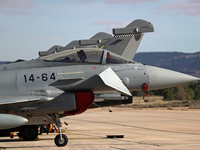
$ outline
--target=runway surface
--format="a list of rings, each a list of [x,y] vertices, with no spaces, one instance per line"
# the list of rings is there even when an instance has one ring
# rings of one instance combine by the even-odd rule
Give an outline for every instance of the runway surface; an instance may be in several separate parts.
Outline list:
[[[56,149],[79,150],[131,150],[136,149],[161,150],[170,149],[179,150],[200,149],[200,111],[194,111],[190,110],[186,111],[164,110],[146,109],[116,108],[111,108],[113,112],[110,113],[107,109],[96,109],[91,109],[80,115],[69,117],[62,118],[62,122],[66,121],[69,125],[66,127],[63,123],[63,128],[67,128],[66,133],[69,139],[68,146],[59,148],[54,143],[54,138],[58,133],[51,133],[48,135],[44,134],[39,136],[40,140],[38,141],[19,141],[18,137],[16,136],[12,139],[5,137],[0,137],[0,149],[2,150],[6,149],[10,150],[14,149],[35,150],[40,149],[44,150],[46,149],[51,150]],[[124,135],[124,138],[118,138],[110,139],[106,138],[106,135]]]

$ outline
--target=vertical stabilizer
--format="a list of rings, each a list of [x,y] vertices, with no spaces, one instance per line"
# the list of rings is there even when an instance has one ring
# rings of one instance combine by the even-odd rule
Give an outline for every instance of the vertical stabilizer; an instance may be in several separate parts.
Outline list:
[[[39,52],[39,56],[44,56],[58,52],[77,48],[87,48],[85,47],[94,48],[101,48],[106,49],[115,53],[123,56],[130,59],[133,59],[136,52],[144,34],[144,33],[148,32],[152,32],[154,31],[153,26],[151,23],[144,20],[138,20],[135,20],[128,25],[124,28],[114,28],[113,31],[113,36],[107,33],[103,32],[99,32],[89,39],[81,40],[75,40],[63,47],[57,45],[53,47],[46,51],[41,51]]]
[[[124,28],[114,28],[113,31],[114,36],[112,38],[102,45],[104,47],[102,48],[108,49],[108,50],[123,56],[132,60],[136,52],[144,34],[144,33],[148,32],[152,32],[154,31],[153,26],[151,23],[144,20],[136,20],[132,22]]]

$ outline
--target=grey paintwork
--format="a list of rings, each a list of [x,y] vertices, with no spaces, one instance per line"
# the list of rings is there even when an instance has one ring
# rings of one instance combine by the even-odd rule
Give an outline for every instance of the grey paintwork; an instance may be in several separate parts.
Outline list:
[[[63,96],[70,95],[63,92],[74,91],[91,91],[95,92],[112,91],[117,91],[129,95],[131,94],[126,90],[133,91],[140,91],[142,88],[142,84],[145,83],[149,86],[149,89],[155,89],[162,88],[196,80],[198,80],[198,78],[155,67],[146,66],[142,64],[136,63],[128,59],[126,63],[106,63],[106,56],[107,50],[98,49],[80,48],[72,51],[74,52],[82,50],[92,50],[102,52],[104,56],[101,63],[92,63],[86,62],[82,63],[78,62],[63,62],[45,61],[45,59],[49,59],[56,58],[56,55],[60,56],[58,53],[51,56],[46,56],[32,61],[15,63],[1,66],[3,68],[7,68],[0,71],[0,104],[1,112],[5,113],[12,110],[18,112],[26,108],[30,110],[33,109],[38,112],[42,112],[45,110],[37,109],[41,106],[38,104],[50,103],[46,107],[55,101],[55,97],[63,95]],[[72,98],[73,103],[68,103],[64,109],[67,110],[75,109],[74,105],[75,99]],[[20,104],[21,103],[25,104],[23,108],[14,108],[8,104],[16,104],[14,103]],[[103,72],[107,71],[111,70],[106,74],[102,76]],[[117,55],[110,52],[111,57]],[[36,61],[36,66],[30,66]],[[55,109],[51,109],[55,113]],[[68,54],[69,50],[65,53]],[[60,105],[55,108],[61,107]],[[62,56],[65,52],[62,52]],[[173,77],[177,77],[174,80]],[[7,107],[3,106],[7,105]]]
[[[52,86],[65,91],[71,90],[84,91],[84,90],[91,91],[104,91],[109,90],[105,86],[101,81],[98,75],[109,67],[113,68],[112,69],[126,85],[130,90],[139,90],[142,88],[137,84],[148,83],[148,76],[144,65],[132,62],[128,64],[109,64],[105,65],[99,64],[73,64],[75,65],[64,63],[67,66],[53,66],[57,63],[54,63],[52,67],[50,67],[39,65],[37,66],[43,66],[38,68],[31,68],[27,69],[30,63],[24,64],[20,67],[24,69],[19,69],[15,70],[11,67],[7,66],[7,70],[1,71],[0,76],[1,80],[0,81],[0,87],[1,89],[0,94],[6,96],[10,96],[10,92],[14,97],[14,95],[18,96],[21,91],[20,96],[25,95],[31,95],[33,91],[38,90],[48,90]],[[47,78],[49,78],[46,82],[42,80],[42,76],[44,73],[47,74]],[[32,74],[34,77],[35,82],[28,81]],[[54,72],[56,80],[50,78],[50,77]],[[23,61],[18,64],[22,65]],[[12,64],[17,67],[17,62],[16,64]],[[52,65],[52,62],[48,63]],[[95,76],[92,79],[91,76]],[[96,83],[92,82],[96,80]],[[73,76],[74,80],[71,79]],[[127,82],[126,80],[130,80]]]
[[[152,90],[166,88],[174,86],[176,86],[178,82],[183,84],[185,80],[185,83],[195,81],[193,80],[198,80],[198,78],[190,76],[190,75],[185,74],[177,72],[170,70],[157,67],[150,66],[146,66],[146,69],[148,73],[151,78],[150,77],[150,82],[148,86],[149,90]]]
[[[135,20],[128,25],[124,28],[114,28],[113,31],[113,36],[107,33],[101,32],[98,33],[89,39],[85,40],[76,40],[71,42],[64,47],[57,45],[56,45],[52,47],[47,51],[41,51],[39,52],[39,56],[44,56],[52,54],[56,52],[59,52],[76,48],[87,48],[85,47],[92,48],[103,48],[132,60],[133,59],[135,54],[142,39],[144,34],[145,33],[154,31],[153,25],[149,22],[144,20],[138,19],[139,20]]]
[[[71,93],[71,91],[82,92],[93,92],[116,91],[127,95],[131,95],[131,91],[141,91],[144,83],[148,85],[148,89],[158,89],[198,80],[200,79],[191,76],[156,67],[147,66],[132,61],[132,59],[142,38],[144,32],[153,32],[153,27],[150,23],[143,20],[136,20],[124,28],[113,30],[114,36],[104,33],[99,33],[88,40],[73,41],[65,47],[55,46],[48,51],[44,52],[40,52],[40,58],[29,61],[16,62],[16,63],[0,65],[0,114],[1,112],[0,123],[4,118],[8,122],[11,117],[6,118],[5,113],[10,113],[27,118],[29,122],[25,125],[42,125],[55,122],[60,128],[61,124],[58,117],[63,117],[65,112],[75,110],[77,106],[75,94]],[[10,128],[18,126],[18,122],[17,121],[11,124],[7,124]],[[97,55],[91,55],[81,56],[82,51]],[[21,124],[24,121],[17,119]],[[89,47],[97,47],[95,48],[87,48]],[[1,129],[5,129],[4,127],[0,128]]]
[[[0,68],[1,69],[0,74],[0,113],[13,113],[17,115],[26,117],[29,121],[26,125],[40,125],[55,122],[54,114],[60,114],[60,118],[65,111],[71,111],[76,109],[76,99],[70,91],[79,91],[77,92],[86,91],[100,92],[107,91],[117,91],[123,94],[131,95],[129,90],[141,90],[141,85],[144,83],[149,83],[149,78],[144,65],[126,59],[111,52],[110,51],[111,57],[115,56],[127,63],[106,63],[108,50],[84,48],[73,50],[74,52],[82,50],[96,51],[100,54],[102,54],[102,61],[98,63],[82,62],[69,62],[51,61],[47,60],[53,58],[57,55],[60,56],[60,54],[54,54],[34,60],[2,65]],[[50,117],[44,121],[45,115],[47,113]],[[19,124],[17,124],[9,125],[8,129]],[[70,99],[67,101],[60,101],[60,99]],[[66,54],[65,52],[61,52],[61,56]],[[66,51],[67,55],[70,51]]]

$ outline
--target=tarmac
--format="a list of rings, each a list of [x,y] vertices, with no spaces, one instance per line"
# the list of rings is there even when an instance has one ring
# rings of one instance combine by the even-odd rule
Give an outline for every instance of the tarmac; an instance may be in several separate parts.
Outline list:
[[[39,141],[20,141],[16,134],[13,139],[6,137],[0,137],[0,149],[3,150],[36,150],[40,149],[45,150],[65,149],[70,150],[131,150],[135,149],[142,150],[146,149],[151,150],[191,150],[191,149],[195,150],[200,149],[200,110],[190,110],[186,109],[174,110],[148,109],[119,108],[109,107],[113,111],[110,112],[105,108],[92,109],[88,110],[84,113],[79,115],[62,118],[63,127],[66,131],[65,133],[69,139],[68,145],[64,147],[57,147],[54,143],[54,137],[59,133],[52,133],[39,135]],[[123,138],[107,138],[107,135],[123,135]],[[68,127],[63,123],[67,121]]]

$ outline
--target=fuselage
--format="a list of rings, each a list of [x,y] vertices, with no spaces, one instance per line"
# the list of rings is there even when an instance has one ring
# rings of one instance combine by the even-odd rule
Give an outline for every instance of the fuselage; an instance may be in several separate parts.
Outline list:
[[[51,90],[52,87],[55,87],[61,90],[66,91],[94,91],[94,92],[114,90],[105,86],[100,79],[98,75],[105,70],[110,67],[119,77],[129,90],[141,90],[141,85],[144,83],[149,83],[149,79],[148,74],[146,70],[145,65],[132,63],[126,64],[109,64],[105,65],[99,64],[79,64],[65,63],[65,66],[56,66],[54,63],[54,67],[50,62],[51,68],[48,63],[39,65],[29,69],[29,62],[24,63],[20,62],[6,65],[1,65],[0,67],[5,68],[0,71],[0,96],[9,96],[28,95],[36,93],[38,91],[47,90]],[[22,67],[15,69],[12,67],[18,65]],[[36,59],[35,62],[39,62]]]
[[[131,96],[130,91],[141,91],[146,92],[147,88],[150,90],[155,89],[160,89],[197,80],[199,79],[191,76],[176,72],[156,67],[148,66],[134,62],[123,57],[105,50],[99,49],[81,49],[69,50],[57,53],[33,60],[29,61],[25,61],[9,64],[0,65],[0,114],[1,112],[0,120],[2,120],[8,116],[4,113],[15,114],[8,117],[15,117],[19,119],[11,124],[9,122],[2,126],[0,129],[5,129],[5,125],[11,128],[19,126],[19,124],[34,125],[42,125],[57,122],[58,117],[74,115],[82,113],[87,110],[94,101],[94,92],[115,91],[119,92],[125,95]],[[27,121],[21,120],[19,116],[21,116],[29,120]]]

